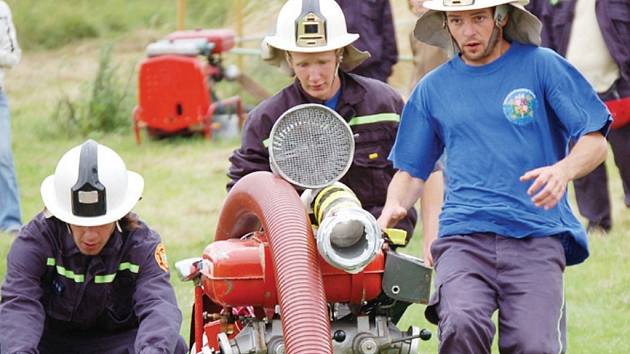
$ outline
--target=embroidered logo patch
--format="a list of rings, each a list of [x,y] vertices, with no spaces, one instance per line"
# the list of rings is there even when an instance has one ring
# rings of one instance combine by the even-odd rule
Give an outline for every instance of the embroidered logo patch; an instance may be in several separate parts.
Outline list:
[[[537,100],[535,95],[530,89],[520,88],[509,93],[504,100],[503,105],[503,112],[507,119],[511,122],[518,125],[526,125],[534,121],[534,111],[537,104]]]
[[[161,243],[156,247],[155,254],[155,258],[156,262],[160,268],[166,272],[167,272],[169,268],[167,259],[166,254],[165,246]]]

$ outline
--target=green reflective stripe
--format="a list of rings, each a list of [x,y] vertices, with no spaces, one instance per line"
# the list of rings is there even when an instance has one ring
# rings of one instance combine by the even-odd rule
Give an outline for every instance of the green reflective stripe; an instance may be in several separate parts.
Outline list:
[[[107,283],[112,283],[115,278],[117,273],[113,273],[115,274],[101,275],[99,275],[95,276],[94,281],[96,284]]]
[[[270,138],[266,138],[268,139],[263,140],[263,145],[265,148],[269,148],[268,147],[270,143]]]
[[[119,264],[118,270],[122,271],[123,270],[128,270],[133,273],[138,273],[139,271],[139,265],[127,262],[126,262]]]
[[[95,276],[94,282],[97,284],[105,283],[109,283],[113,282],[116,277],[117,273],[112,273],[114,274],[101,275]],[[118,270],[121,271],[127,270],[133,273],[138,273],[139,271],[139,265],[134,264],[127,262],[123,262],[125,263],[121,263],[118,267]]]
[[[83,283],[85,279],[85,276],[80,274],[75,274],[73,271],[65,269],[63,266],[57,265],[56,268],[58,274],[70,279],[78,283]]]
[[[395,113],[383,113],[379,114],[355,117],[350,120],[349,125],[352,126],[382,122],[390,121],[393,122],[399,122],[400,118],[399,114]]]
[[[70,279],[78,283],[83,283],[85,279],[85,276],[80,274],[75,274],[73,271],[65,269],[64,267],[60,265],[56,265],[56,260],[53,258],[47,258],[46,263],[47,266],[54,266],[58,274],[65,277]]]
[[[74,281],[78,283],[83,283],[85,280],[85,275],[79,274],[75,274],[73,271],[65,269],[62,265],[56,265],[56,260],[53,258],[47,258],[46,263],[47,266],[55,266],[56,270],[58,274]],[[116,277],[117,273],[112,274],[100,275],[95,276],[94,281],[96,284],[109,283],[113,282]],[[128,262],[120,263],[117,270],[121,271],[127,270],[133,273],[139,273],[139,265]]]

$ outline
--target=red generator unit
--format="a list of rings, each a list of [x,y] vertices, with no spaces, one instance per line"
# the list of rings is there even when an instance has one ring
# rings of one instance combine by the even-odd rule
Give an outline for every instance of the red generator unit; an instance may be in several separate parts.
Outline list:
[[[145,127],[150,135],[159,137],[177,134],[202,131],[206,139],[211,139],[214,126],[213,114],[232,112],[237,114],[239,125],[242,125],[243,113],[241,98],[236,96],[220,100],[213,91],[215,84],[224,78],[224,70],[221,61],[221,54],[233,48],[235,36],[232,31],[224,29],[216,30],[198,30],[174,32],[162,40],[149,44],[146,51],[148,58],[141,63],[139,73],[139,101],[134,110],[133,118],[136,143],[141,144],[140,129]]]
[[[423,266],[420,260],[391,251],[383,252],[379,245],[364,268],[349,272],[330,263],[330,257],[323,257],[316,244],[323,239],[316,238],[307,212],[293,186],[268,171],[258,171],[243,177],[230,191],[221,211],[214,240],[204,250],[202,256],[179,261],[175,264],[181,279],[193,281],[195,293],[191,319],[190,340],[191,353],[202,354],[418,354],[419,341],[429,339],[432,333],[414,326],[405,331],[398,329],[393,316],[412,302],[427,304],[430,292],[431,269]],[[352,257],[363,250],[367,243],[361,241],[353,246],[332,250],[336,257]]]

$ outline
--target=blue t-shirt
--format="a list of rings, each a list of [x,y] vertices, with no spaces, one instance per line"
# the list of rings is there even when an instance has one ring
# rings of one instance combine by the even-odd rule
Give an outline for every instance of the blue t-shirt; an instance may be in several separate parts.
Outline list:
[[[415,89],[403,111],[395,145],[390,155],[395,167],[425,181],[443,150],[448,155],[445,164],[446,193],[440,220],[440,236],[488,232],[517,238],[562,235],[568,264],[576,264],[589,257],[586,232],[571,211],[566,194],[555,208],[546,211],[535,206],[527,192],[533,181],[523,183],[518,179],[527,171],[556,163],[568,154],[568,140],[576,140],[585,134],[596,131],[606,134],[611,119],[607,109],[581,74],[565,60],[551,50],[513,42],[508,52],[493,62],[482,66],[468,66],[458,56],[427,75]]]

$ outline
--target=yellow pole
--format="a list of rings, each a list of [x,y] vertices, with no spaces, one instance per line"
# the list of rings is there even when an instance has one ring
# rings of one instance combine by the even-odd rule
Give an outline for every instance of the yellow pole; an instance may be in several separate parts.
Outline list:
[[[242,39],[243,37],[243,13],[242,0],[236,0],[235,3],[236,9],[235,14],[236,12],[236,18],[237,36]],[[237,65],[240,71],[243,72],[243,57],[244,56],[240,55],[237,58]],[[242,47],[243,46],[243,42],[241,40],[240,46]]]
[[[177,30],[184,30],[185,24],[185,16],[186,0],[178,0],[177,13]]]

